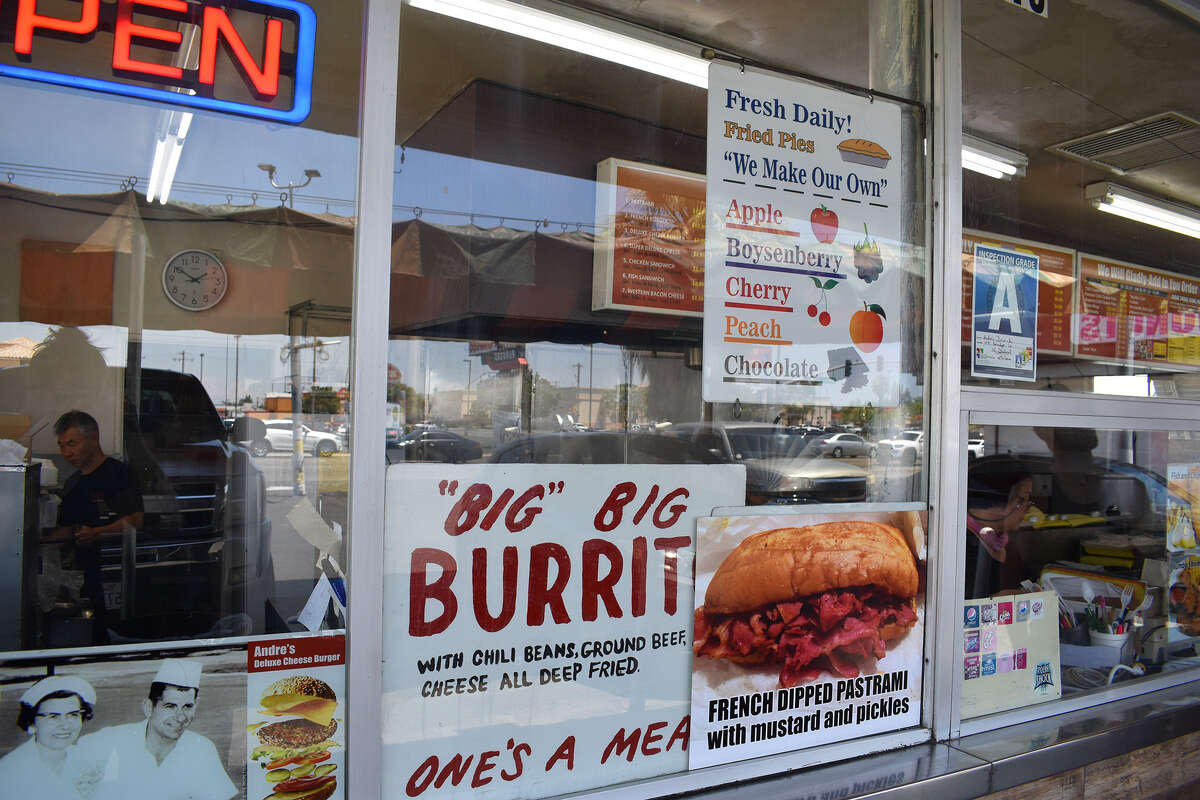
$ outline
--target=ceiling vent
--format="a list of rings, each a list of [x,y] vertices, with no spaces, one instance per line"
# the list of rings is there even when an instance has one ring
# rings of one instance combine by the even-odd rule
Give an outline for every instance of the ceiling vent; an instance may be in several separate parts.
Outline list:
[[[1175,112],[1168,112],[1050,146],[1047,150],[1093,164],[1121,175],[1151,167],[1183,157],[1200,155],[1200,123]]]

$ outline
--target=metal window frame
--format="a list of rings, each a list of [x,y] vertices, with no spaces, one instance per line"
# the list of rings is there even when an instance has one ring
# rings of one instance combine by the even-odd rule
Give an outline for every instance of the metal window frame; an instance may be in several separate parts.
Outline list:
[[[392,169],[379,169],[394,162],[401,3],[387,0],[364,0],[359,109],[359,154],[357,180],[357,223],[355,231],[352,337],[352,377],[353,395],[348,502],[349,601],[347,608],[347,752],[354,752],[347,764],[347,797],[382,797],[382,622],[384,523],[383,497],[385,476],[385,441],[376,422],[385,418],[393,187]]]

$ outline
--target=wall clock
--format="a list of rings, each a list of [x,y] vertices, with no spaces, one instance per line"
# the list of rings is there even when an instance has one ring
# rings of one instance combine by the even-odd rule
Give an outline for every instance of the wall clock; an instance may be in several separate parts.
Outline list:
[[[224,265],[217,256],[207,251],[198,249],[187,249],[176,254],[167,261],[163,269],[162,283],[165,294],[178,307],[190,311],[203,311],[215,307],[225,296],[228,286],[228,274]]]

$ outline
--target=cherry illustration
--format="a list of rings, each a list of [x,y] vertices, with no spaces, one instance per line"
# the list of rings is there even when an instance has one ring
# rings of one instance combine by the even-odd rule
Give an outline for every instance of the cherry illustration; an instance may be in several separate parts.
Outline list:
[[[814,304],[810,304],[807,308],[807,312],[810,317],[816,317],[818,314],[818,307]]]
[[[831,315],[826,311],[822,311],[818,319],[820,325],[824,326],[828,326],[831,321]]]

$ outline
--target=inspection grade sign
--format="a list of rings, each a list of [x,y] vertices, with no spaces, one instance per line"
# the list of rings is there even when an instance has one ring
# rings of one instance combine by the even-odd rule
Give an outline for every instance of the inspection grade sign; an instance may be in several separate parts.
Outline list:
[[[709,402],[816,403],[836,406],[898,403],[901,344],[904,330],[901,205],[904,194],[901,159],[901,113],[898,105],[756,70],[716,63],[710,67],[708,118],[703,397]]]

